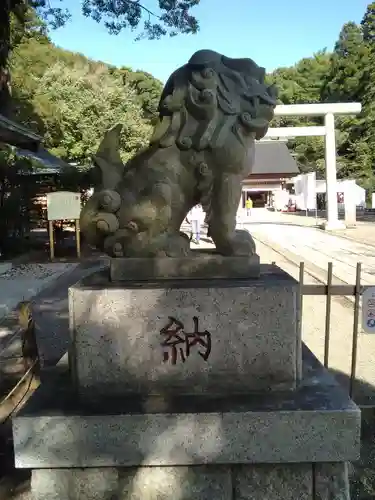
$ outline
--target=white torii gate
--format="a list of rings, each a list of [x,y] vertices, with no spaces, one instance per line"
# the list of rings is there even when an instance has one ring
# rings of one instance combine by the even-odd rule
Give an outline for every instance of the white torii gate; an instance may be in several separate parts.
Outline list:
[[[278,105],[275,109],[275,116],[324,116],[324,126],[286,127],[270,128],[265,138],[281,138],[307,136],[325,136],[325,158],[326,180],[327,206],[327,220],[324,227],[328,230],[333,230],[345,228],[345,224],[338,219],[337,190],[336,185],[337,181],[336,160],[335,115],[352,115],[360,113],[361,109],[361,103],[326,103],[322,104],[310,104]]]

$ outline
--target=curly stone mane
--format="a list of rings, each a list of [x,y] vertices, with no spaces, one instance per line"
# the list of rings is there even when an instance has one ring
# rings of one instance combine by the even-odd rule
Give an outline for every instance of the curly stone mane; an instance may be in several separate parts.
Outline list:
[[[203,50],[195,53],[187,64],[175,71],[167,81],[159,105],[159,120],[150,143],[161,148],[167,148],[175,145],[182,151],[190,152],[189,163],[196,171],[198,198],[206,212],[208,221],[212,210],[211,203],[212,190],[214,185],[215,170],[219,166],[224,169],[231,167],[232,172],[243,168],[242,163],[246,161],[249,144],[249,138],[260,139],[266,134],[276,103],[276,87],[265,85],[265,70],[250,59],[232,59],[210,50]]]
[[[263,137],[273,116],[273,110],[276,104],[276,88],[265,84],[265,70],[250,59],[230,59],[213,51],[203,50],[194,54],[187,64],[174,72],[167,81],[159,105],[159,122],[156,127],[150,143],[157,143],[161,147],[169,147],[175,143],[181,150],[193,149],[199,151],[210,149],[222,148],[230,130],[240,143],[245,146],[243,134],[254,134],[256,139]]]

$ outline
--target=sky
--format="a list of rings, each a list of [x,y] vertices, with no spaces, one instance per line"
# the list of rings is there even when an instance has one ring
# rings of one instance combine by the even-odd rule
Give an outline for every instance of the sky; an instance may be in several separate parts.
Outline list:
[[[291,66],[303,57],[307,57],[324,48],[332,50],[341,28],[344,23],[351,21],[360,22],[370,0],[203,0],[191,11],[200,21],[200,32],[196,35],[180,35],[173,38],[167,37],[157,41],[135,41],[136,34],[128,31],[117,35],[109,35],[104,26],[84,17],[80,11],[81,0],[63,0],[73,16],[66,26],[50,33],[52,40],[56,45],[75,52],[79,52],[92,59],[109,63],[118,66],[125,66],[149,72],[164,82],[175,69],[186,63],[192,54],[198,49],[212,49],[231,57],[250,57],[258,64],[266,68],[267,72],[283,66]],[[142,4],[153,10],[157,4],[157,0],[143,0]]]

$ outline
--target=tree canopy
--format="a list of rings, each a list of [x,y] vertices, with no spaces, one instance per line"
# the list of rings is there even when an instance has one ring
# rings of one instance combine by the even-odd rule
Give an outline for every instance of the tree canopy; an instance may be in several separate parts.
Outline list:
[[[157,107],[162,88],[162,83],[143,71],[133,71],[128,68],[116,68],[103,63],[89,60],[84,56],[55,47],[47,38],[26,37],[13,51],[10,61],[10,67],[12,75],[12,113],[18,121],[44,137],[44,145],[53,153],[67,161],[82,164],[87,163],[97,147],[106,129],[119,122],[123,123],[122,142],[122,152],[124,161],[145,145],[151,135],[152,125],[157,115]]]
[[[146,72],[125,67],[117,68],[56,47],[48,40],[48,30],[45,20],[53,14],[55,20],[64,13],[49,10],[49,4],[38,1],[38,12],[29,9],[26,24],[20,24],[15,16],[12,21],[10,34],[14,48],[9,63],[12,76],[13,114],[17,120],[44,136],[46,148],[68,161],[84,164],[96,148],[105,128],[119,121],[125,124],[122,141],[123,157],[128,158],[146,143],[157,114],[157,106],[163,84]],[[364,108],[359,116],[337,117],[338,176],[355,178],[366,188],[375,190],[375,1],[368,5],[361,23],[348,22],[342,27],[332,52],[324,49],[312,55],[308,55],[290,67],[279,68],[267,75],[268,80],[278,85],[280,102],[285,104],[360,101]],[[324,143],[322,137],[305,137],[289,141],[288,146],[292,148],[303,171],[317,170],[320,176],[324,176]],[[312,117],[276,117],[273,126],[320,125],[323,119]],[[160,7],[171,13],[173,9],[191,9],[198,1],[159,1]],[[85,2],[81,0],[91,17],[99,7],[107,4],[106,0]],[[98,21],[109,22],[111,13],[103,7],[102,17],[95,15]],[[122,13],[123,28],[134,28],[126,19],[131,10]],[[132,2],[118,2],[124,8],[130,9]],[[165,21],[166,33],[173,34],[171,26]],[[117,2],[107,2],[113,7]],[[147,14],[141,7],[143,17]],[[174,21],[177,26],[178,15]]]
[[[197,33],[199,26],[197,19],[191,13],[191,9],[200,3],[200,0],[157,0],[157,9],[150,8],[140,0],[78,0],[81,5],[81,10],[84,15],[104,24],[110,33],[117,34],[126,29],[133,31],[142,27],[143,31],[139,36],[154,39],[167,35],[173,36],[179,33]],[[56,28],[63,26],[71,17],[69,10],[65,5],[65,0],[9,0],[4,2],[4,8],[13,13],[19,22],[23,23],[31,9],[51,27]]]
[[[199,29],[198,21],[191,13],[192,8],[200,3],[200,0],[157,0],[157,10],[152,10],[140,0],[79,0],[81,5],[82,13],[99,23],[103,23],[111,34],[117,34],[124,30],[137,31],[136,39],[146,38],[156,40],[166,35],[174,36],[179,33],[188,34],[196,34]],[[19,43],[26,34],[30,35],[32,30],[45,33],[45,27],[59,28],[69,21],[71,15],[64,0],[0,0],[0,112],[8,116],[10,112],[10,77],[8,69],[9,52]]]
[[[199,28],[198,21],[191,13],[191,9],[199,4],[200,0],[157,0],[158,7],[156,11],[148,8],[146,4],[138,0],[80,0],[82,12],[86,17],[90,17],[98,22],[103,22],[110,33],[117,34],[124,29],[136,30],[143,24],[143,33],[139,35],[152,39],[157,39],[168,34],[172,37],[178,33],[196,33]],[[69,9],[56,5],[64,4],[64,0],[52,2],[48,0],[30,0],[29,4],[34,7],[39,15],[54,27],[59,27],[69,20],[70,14]],[[18,4],[21,0],[11,0]]]
[[[324,50],[301,60],[291,67],[277,69],[267,77],[279,87],[279,102],[286,104],[328,102],[361,102],[363,109],[359,116],[336,117],[338,153],[338,176],[342,178],[349,177],[357,179],[359,183],[370,190],[375,190],[375,2],[371,2],[368,6],[361,23],[348,22],[342,27],[332,53]],[[316,136],[291,140],[289,145],[297,155],[297,159],[303,171],[318,170],[319,176],[324,177],[324,139]],[[321,124],[320,118],[278,118],[274,120],[274,125],[293,126],[300,124]]]

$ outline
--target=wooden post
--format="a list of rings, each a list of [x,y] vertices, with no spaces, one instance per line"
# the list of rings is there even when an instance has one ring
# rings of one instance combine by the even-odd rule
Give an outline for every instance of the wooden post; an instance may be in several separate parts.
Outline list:
[[[49,233],[50,251],[50,256],[51,260],[54,260],[55,255],[54,242],[54,234],[53,225],[53,221],[50,220],[48,221],[49,225]]]
[[[76,236],[76,242],[77,256],[79,259],[81,255],[81,251],[80,234],[80,223],[79,219],[77,219],[75,220]]]

